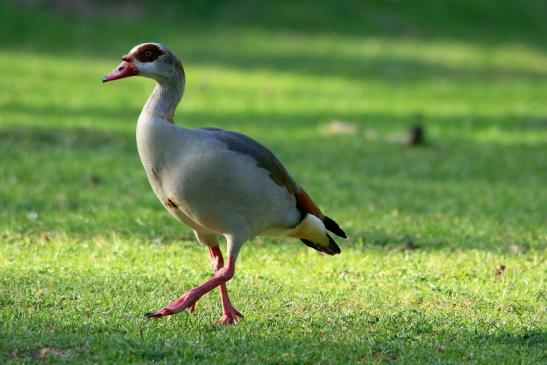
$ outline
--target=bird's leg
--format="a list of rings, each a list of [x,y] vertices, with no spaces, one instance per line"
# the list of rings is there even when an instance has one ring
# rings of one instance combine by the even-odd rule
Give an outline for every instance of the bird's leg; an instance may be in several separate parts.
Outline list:
[[[235,323],[244,316],[234,308],[230,301],[226,286],[226,282],[219,285],[221,301],[222,302],[223,314],[218,322],[222,324],[233,324]],[[224,264],[223,259],[222,253],[218,245],[217,246],[209,247],[209,252],[213,269],[215,273],[222,268]]]
[[[205,294],[209,292],[219,285],[224,284],[233,277],[235,270],[235,260],[229,255],[227,266],[220,268],[211,279],[208,280],[196,287],[189,290],[180,297],[169,304],[165,307],[156,311],[147,313],[147,317],[160,317],[174,314],[194,306],[197,301]]]

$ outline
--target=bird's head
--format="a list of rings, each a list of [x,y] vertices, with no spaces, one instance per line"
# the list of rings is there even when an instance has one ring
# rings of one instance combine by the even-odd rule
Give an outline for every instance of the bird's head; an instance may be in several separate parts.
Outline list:
[[[136,46],[129,51],[126,55],[122,57],[122,62],[110,73],[102,78],[102,82],[111,81],[133,76],[141,76],[154,79],[159,82],[170,79],[174,77],[179,77],[183,76],[183,71],[182,66],[179,60],[173,52],[163,45],[159,43],[144,43]]]

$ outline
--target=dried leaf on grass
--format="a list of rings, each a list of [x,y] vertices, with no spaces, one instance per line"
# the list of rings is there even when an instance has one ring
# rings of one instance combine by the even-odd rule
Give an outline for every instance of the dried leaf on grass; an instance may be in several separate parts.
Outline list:
[[[42,358],[50,357],[51,356],[65,358],[69,356],[70,355],[70,351],[68,350],[64,350],[59,348],[51,347],[47,346],[49,347],[44,347],[38,350],[37,355],[37,357]]]
[[[333,120],[325,126],[324,130],[326,134],[337,135],[342,135],[355,134],[359,133],[359,128],[357,124],[350,122],[338,120]]]
[[[508,250],[512,253],[519,254],[525,253],[527,251],[526,247],[521,246],[516,244],[512,244],[508,246]]]
[[[498,278],[504,275],[504,274],[506,267],[504,264],[498,264],[496,268],[494,274],[494,276]]]
[[[412,241],[407,241],[396,247],[395,250],[398,251],[414,250],[420,247],[414,242]]]

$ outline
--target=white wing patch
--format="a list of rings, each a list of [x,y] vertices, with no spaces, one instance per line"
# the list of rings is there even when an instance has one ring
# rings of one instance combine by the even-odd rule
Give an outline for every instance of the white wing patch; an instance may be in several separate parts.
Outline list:
[[[311,214],[307,214],[305,218],[298,225],[292,229],[286,232],[287,236],[296,238],[305,239],[325,247],[329,247],[329,240],[326,229],[322,221],[317,217]]]

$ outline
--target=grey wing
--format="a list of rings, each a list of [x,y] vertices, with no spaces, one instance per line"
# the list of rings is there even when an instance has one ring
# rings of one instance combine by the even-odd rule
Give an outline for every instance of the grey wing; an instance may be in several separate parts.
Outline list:
[[[296,199],[296,209],[300,212],[302,220],[307,214],[311,214],[322,220],[328,230],[343,238],[347,237],[345,233],[334,220],[324,215],[316,204],[303,188],[294,181],[285,168],[272,152],[264,146],[251,138],[236,132],[227,131],[216,128],[201,128],[202,130],[209,131],[214,138],[224,143],[231,150],[249,156],[255,160],[258,166],[268,171],[270,178],[278,185],[286,188],[289,193],[294,195]]]
[[[268,171],[271,179],[278,185],[286,188],[290,194],[297,194],[300,190],[299,185],[294,181],[285,168],[272,152],[263,145],[251,138],[240,133],[214,128],[208,127],[199,129],[205,130],[210,132],[212,137],[226,144],[230,150],[243,154],[252,158],[256,161],[258,166]]]

